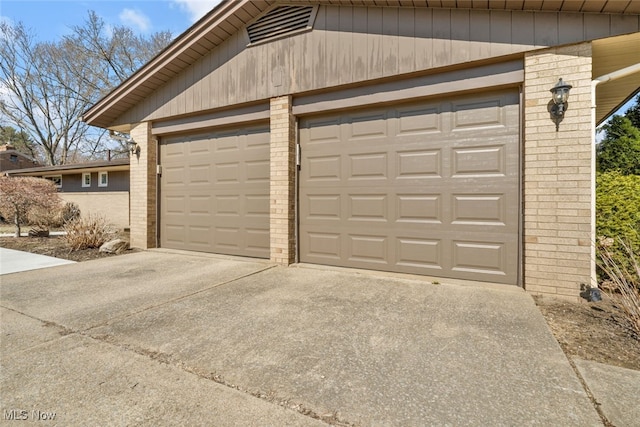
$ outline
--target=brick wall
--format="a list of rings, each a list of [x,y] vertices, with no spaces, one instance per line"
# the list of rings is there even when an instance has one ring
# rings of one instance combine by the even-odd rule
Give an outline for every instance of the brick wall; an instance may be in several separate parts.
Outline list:
[[[108,223],[120,229],[129,228],[129,192],[117,191],[119,192],[84,192],[58,193],[61,198],[66,202],[73,202],[78,205],[83,216],[89,214],[100,215],[105,217]]]
[[[547,294],[578,301],[581,283],[590,284],[595,276],[594,255],[594,179],[591,114],[592,102],[590,84],[592,76],[591,43],[562,47],[528,53],[525,58],[524,115],[524,282],[526,290],[534,294]],[[560,78],[573,86],[569,97],[568,108],[557,132],[548,110],[548,105],[551,100],[550,90]]]
[[[131,195],[130,206],[130,228],[131,246],[144,249],[156,247],[157,241],[156,236],[157,232],[156,219],[157,215],[156,206],[156,198],[157,178],[156,174],[157,156],[157,142],[152,138],[150,123],[142,123],[133,127],[130,133],[131,137],[136,141],[140,149],[139,155],[132,155],[130,163],[130,191]]]
[[[270,173],[271,177],[270,190],[270,244],[271,248],[270,257],[272,262],[287,265],[295,262],[295,119],[291,112],[291,96],[285,96],[271,99],[270,110]]]

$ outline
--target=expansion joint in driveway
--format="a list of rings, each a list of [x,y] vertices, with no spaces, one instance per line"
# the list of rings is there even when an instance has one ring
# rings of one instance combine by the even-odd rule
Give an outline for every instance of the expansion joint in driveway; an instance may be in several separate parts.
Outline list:
[[[277,266],[273,265],[270,265],[259,270],[236,277],[190,293],[186,294],[152,305],[140,309],[108,320],[85,329],[84,331],[89,331],[93,329],[105,326],[116,321],[128,318],[150,310],[156,308],[179,301],[183,300],[219,287],[233,283],[242,279],[256,275],[273,268]]]
[[[159,363],[175,367],[185,372],[196,376],[203,379],[212,381],[216,383],[282,407],[288,410],[293,410],[305,416],[324,422],[333,426],[344,427],[354,427],[355,424],[339,419],[336,413],[320,414],[313,410],[305,406],[301,403],[297,403],[289,399],[278,397],[273,392],[253,391],[244,388],[228,381],[220,374],[215,372],[209,372],[189,365],[170,354],[149,350],[135,345],[119,343],[114,337],[107,335],[93,335],[84,331],[78,333],[89,338],[145,357]]]
[[[565,352],[563,347],[563,351],[571,367],[576,375],[589,399],[594,406],[594,407],[605,427],[616,427],[612,422],[610,422],[601,409],[601,405],[596,399],[582,375],[569,354]]]

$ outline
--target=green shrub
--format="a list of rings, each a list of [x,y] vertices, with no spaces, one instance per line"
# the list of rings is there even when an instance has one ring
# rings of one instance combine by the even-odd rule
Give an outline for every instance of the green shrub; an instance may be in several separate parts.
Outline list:
[[[640,176],[634,175],[623,175],[617,171],[597,174],[596,201],[596,232],[599,242],[608,247],[612,259],[627,268],[631,268],[627,251],[620,242],[626,242],[633,253],[640,254]]]

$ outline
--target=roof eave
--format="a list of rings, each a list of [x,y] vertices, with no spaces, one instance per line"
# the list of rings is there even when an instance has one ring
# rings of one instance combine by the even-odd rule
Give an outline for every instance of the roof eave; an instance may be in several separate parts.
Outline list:
[[[100,117],[102,114],[129,95],[139,85],[165,67],[192,46],[194,42],[201,39],[213,29],[251,0],[224,0],[176,39],[166,48],[103,98],[82,114],[82,121],[93,126],[106,128],[112,124]],[[265,2],[266,7],[272,2]]]

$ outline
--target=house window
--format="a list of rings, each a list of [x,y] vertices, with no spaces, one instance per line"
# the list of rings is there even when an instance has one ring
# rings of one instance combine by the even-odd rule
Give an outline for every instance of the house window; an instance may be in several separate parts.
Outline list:
[[[108,185],[108,172],[106,171],[102,171],[104,172],[99,172],[98,177],[98,186],[101,187],[107,187]]]
[[[89,173],[83,173],[82,176],[82,187],[91,187],[91,174]]]
[[[14,154],[11,154],[10,157],[10,162],[15,163],[19,162],[18,161],[18,156]]]
[[[50,176],[44,177],[44,178],[53,182],[58,189],[60,189],[62,186],[62,176],[60,175],[56,175],[58,176]]]

